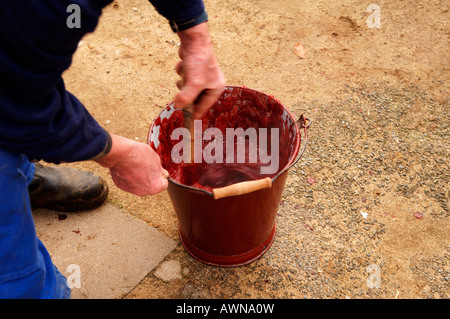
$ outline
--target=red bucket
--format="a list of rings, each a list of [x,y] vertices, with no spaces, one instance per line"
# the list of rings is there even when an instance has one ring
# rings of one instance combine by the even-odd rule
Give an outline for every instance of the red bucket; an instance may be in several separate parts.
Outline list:
[[[170,174],[168,192],[179,222],[179,233],[182,244],[192,256],[203,263],[226,267],[245,265],[257,259],[267,251],[273,242],[276,230],[276,216],[289,169],[299,160],[306,147],[308,120],[301,116],[297,121],[289,110],[278,101],[269,95],[244,87],[227,86],[217,102],[202,119],[200,133],[205,133],[208,128],[218,129],[225,134],[227,130],[241,128],[247,132],[258,132],[258,142],[262,141],[264,129],[277,132],[277,136],[272,135],[272,142],[278,143],[278,155],[272,147],[270,151],[278,156],[277,169],[269,173],[261,174],[259,179],[253,172],[251,178],[231,179],[229,177],[244,170],[261,168],[263,164],[221,164],[217,166],[210,164],[186,164],[174,159],[173,151],[181,139],[174,139],[172,134],[175,129],[183,127],[183,111],[174,108],[173,103],[167,105],[151,125],[148,137],[148,143],[161,157],[162,165]],[[201,181],[205,174],[200,168],[197,178],[188,181],[179,171],[188,165],[199,165],[217,176],[228,177],[228,185],[213,184],[221,178],[211,178],[205,185]],[[201,140],[200,154],[206,154],[207,141]],[[301,149],[301,131],[303,127],[305,140]],[[223,175],[218,174],[218,169],[222,169]],[[251,154],[247,151],[247,162]],[[265,154],[258,150],[261,157]]]

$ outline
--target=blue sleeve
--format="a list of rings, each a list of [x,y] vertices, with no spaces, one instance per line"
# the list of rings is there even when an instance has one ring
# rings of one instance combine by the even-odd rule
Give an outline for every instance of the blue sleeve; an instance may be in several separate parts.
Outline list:
[[[79,100],[65,89],[62,73],[69,67],[79,42],[84,35],[95,30],[103,8],[113,0],[0,0],[0,149],[7,151],[25,154],[31,159],[43,160],[54,163],[79,161],[93,158],[108,148],[109,135],[93,118]],[[200,0],[150,0],[159,13],[171,21],[186,21],[204,14],[204,3]],[[69,28],[67,22],[73,12],[67,9],[74,4],[79,6],[81,15],[81,28]]]
[[[191,19],[200,16],[205,13],[205,8],[204,4],[202,0],[149,0],[160,14],[170,21],[182,21]]]
[[[109,135],[92,117],[79,100],[66,91],[61,74],[71,65],[72,57],[80,40],[86,33],[91,32],[96,28],[103,7],[111,1],[105,0],[20,0],[0,0],[0,149],[12,152],[25,154],[31,159],[43,160],[56,163],[84,160],[94,157],[103,151],[108,144]],[[81,10],[81,28],[67,28],[67,20],[72,12],[67,10],[69,4],[78,4]]]

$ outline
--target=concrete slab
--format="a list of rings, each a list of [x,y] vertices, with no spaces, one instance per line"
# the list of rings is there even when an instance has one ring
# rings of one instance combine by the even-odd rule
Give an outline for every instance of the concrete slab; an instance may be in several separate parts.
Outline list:
[[[72,288],[72,299],[110,299],[121,298],[130,291],[175,248],[176,242],[148,225],[143,221],[108,204],[91,211],[72,213],[64,213],[43,209],[37,209],[33,211],[37,234],[50,253],[53,261],[62,274],[66,276],[69,284]]]

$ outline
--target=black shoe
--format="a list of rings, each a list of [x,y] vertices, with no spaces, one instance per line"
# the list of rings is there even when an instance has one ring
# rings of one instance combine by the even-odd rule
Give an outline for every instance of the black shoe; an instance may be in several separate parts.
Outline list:
[[[45,166],[35,162],[35,174],[28,188],[32,208],[45,208],[65,212],[85,210],[93,209],[98,207],[106,200],[108,193],[108,187],[106,183],[102,178],[91,173],[67,167],[55,167]]]

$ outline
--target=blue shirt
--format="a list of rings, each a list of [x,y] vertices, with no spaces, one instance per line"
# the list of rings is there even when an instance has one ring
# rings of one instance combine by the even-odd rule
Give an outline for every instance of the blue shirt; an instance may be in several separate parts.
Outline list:
[[[92,158],[104,150],[108,139],[108,134],[89,113],[80,101],[65,89],[62,73],[69,67],[79,42],[84,35],[95,30],[103,8],[113,0],[0,0],[0,149],[15,153],[23,154],[34,160],[43,160],[54,163],[80,161]],[[206,13],[202,0],[150,0],[159,13],[171,21],[183,21]],[[69,28],[66,21],[73,12],[67,9],[70,4],[79,4],[81,16],[81,28]]]

